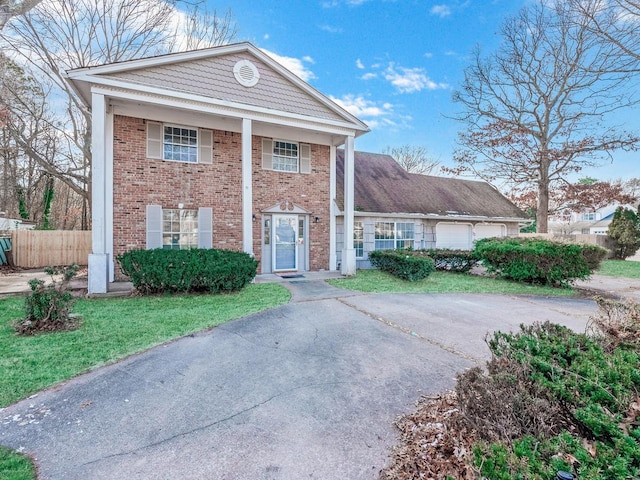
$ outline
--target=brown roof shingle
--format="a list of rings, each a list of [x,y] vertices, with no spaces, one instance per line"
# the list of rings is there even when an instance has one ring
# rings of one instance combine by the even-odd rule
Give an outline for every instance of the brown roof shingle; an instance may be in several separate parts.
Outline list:
[[[361,152],[355,152],[355,210],[376,213],[402,213],[432,215],[513,218],[524,219],[524,213],[492,186],[485,182],[407,173],[390,155]],[[337,181],[337,203],[343,209],[343,202],[344,150],[338,149],[336,157]]]

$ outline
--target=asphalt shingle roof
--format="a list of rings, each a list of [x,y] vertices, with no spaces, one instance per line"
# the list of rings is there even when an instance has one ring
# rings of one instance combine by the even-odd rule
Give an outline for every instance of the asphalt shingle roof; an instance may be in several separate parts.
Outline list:
[[[355,210],[376,213],[402,213],[431,215],[513,218],[524,219],[524,213],[492,186],[485,182],[407,173],[390,155],[361,152],[355,152]],[[344,176],[344,150],[339,149],[336,156],[338,205],[343,209],[343,192],[341,188]]]

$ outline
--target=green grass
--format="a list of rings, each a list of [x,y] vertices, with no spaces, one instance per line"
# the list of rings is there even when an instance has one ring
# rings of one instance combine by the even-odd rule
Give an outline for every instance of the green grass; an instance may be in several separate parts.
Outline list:
[[[501,279],[458,273],[453,273],[438,271],[434,272],[424,280],[413,282],[402,280],[379,270],[359,270],[356,276],[351,278],[328,280],[331,284],[337,287],[371,293],[481,293],[504,294],[520,294],[550,296],[575,296],[575,291],[570,288],[556,288],[518,283]]]
[[[29,480],[36,479],[36,471],[31,461],[27,456],[14,452],[9,449],[0,446],[0,478],[3,480]]]
[[[636,261],[610,260],[606,260],[602,262],[600,269],[596,273],[602,275],[629,278],[640,278],[640,262]]]
[[[24,337],[16,336],[11,323],[24,315],[24,298],[16,297],[0,300],[0,407],[8,405],[50,386],[73,377],[79,374],[175,338],[213,327],[234,319],[289,302],[290,294],[284,287],[276,284],[251,284],[238,293],[218,295],[189,295],[90,299],[80,299],[72,310],[83,317],[82,327],[75,331]]]

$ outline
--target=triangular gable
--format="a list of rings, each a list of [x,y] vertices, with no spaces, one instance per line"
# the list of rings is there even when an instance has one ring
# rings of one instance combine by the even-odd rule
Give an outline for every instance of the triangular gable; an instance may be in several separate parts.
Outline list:
[[[120,88],[130,85],[137,88],[146,86],[175,93],[182,93],[229,103],[252,106],[335,122],[353,124],[359,131],[368,131],[366,125],[252,45],[248,42],[203,50],[173,54],[70,71],[69,76],[72,80],[83,75],[86,82],[90,76],[97,81],[116,82]],[[248,86],[241,84],[233,71],[239,62],[248,62],[258,71],[259,79],[254,85]]]
[[[284,200],[268,208],[261,210],[261,213],[280,214],[284,213],[309,215],[314,213],[288,200]]]

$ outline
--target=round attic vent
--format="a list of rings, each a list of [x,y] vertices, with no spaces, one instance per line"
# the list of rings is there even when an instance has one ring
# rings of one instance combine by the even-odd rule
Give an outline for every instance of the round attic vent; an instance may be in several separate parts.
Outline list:
[[[242,85],[246,87],[252,87],[256,85],[260,79],[260,75],[255,65],[251,62],[247,60],[241,60],[236,63],[233,70],[236,80]]]

